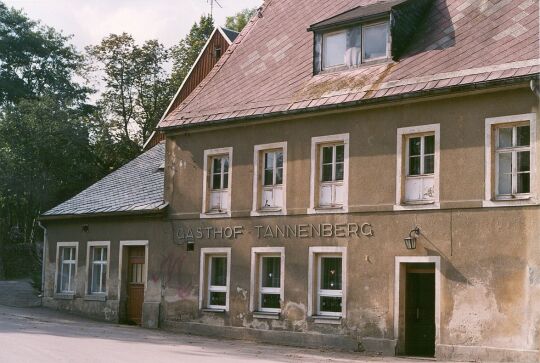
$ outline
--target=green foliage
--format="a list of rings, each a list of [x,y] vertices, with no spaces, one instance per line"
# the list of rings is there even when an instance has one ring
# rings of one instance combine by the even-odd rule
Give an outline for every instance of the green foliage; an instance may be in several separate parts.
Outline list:
[[[21,11],[8,8],[0,1],[0,85],[0,106],[7,103],[15,103],[22,99],[29,98],[37,98],[47,94],[53,94],[66,102],[76,100],[80,101],[86,98],[88,90],[73,81],[73,76],[79,72],[82,62],[82,58],[71,45],[67,44],[68,38],[57,32],[52,28],[44,26],[27,18]]]
[[[172,54],[173,66],[171,78],[173,88],[178,89],[185,78],[214,29],[214,23],[211,16],[201,16],[201,17],[198,23],[194,23],[188,35],[180,41],[178,45],[172,48]]]
[[[239,32],[245,27],[251,18],[256,12],[258,8],[253,8],[251,9],[247,8],[240,11],[233,16],[226,17],[225,27],[232,30]]]
[[[102,126],[111,126],[108,132],[126,145],[128,150],[132,150],[131,158],[138,154],[143,143],[147,140],[166,108],[173,93],[173,89],[164,68],[170,57],[169,51],[160,43],[156,40],[146,41],[142,46],[138,46],[131,35],[124,33],[120,35],[112,34],[103,39],[100,44],[86,48],[92,64],[96,65],[96,70],[102,70],[104,75],[102,80],[105,89],[99,102],[101,112]]]

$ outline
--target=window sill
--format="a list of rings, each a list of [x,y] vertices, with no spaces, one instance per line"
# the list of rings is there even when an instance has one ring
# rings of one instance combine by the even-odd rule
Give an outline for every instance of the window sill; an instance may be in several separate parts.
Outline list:
[[[483,207],[504,207],[527,206],[538,205],[538,201],[534,198],[529,196],[527,197],[516,198],[510,199],[500,199],[484,200],[482,204]]]
[[[203,218],[230,218],[231,216],[231,212],[229,211],[220,212],[216,211],[208,211],[210,212],[201,213],[200,216],[201,220]]]
[[[262,208],[264,209],[253,210],[251,211],[250,216],[258,216],[277,215],[285,215],[285,212],[283,208]]]
[[[347,213],[349,209],[345,206],[325,207],[320,207],[310,208],[307,211],[308,214],[322,214],[341,213]]]
[[[54,299],[63,300],[73,300],[75,296],[75,293],[57,293],[55,294],[54,295]]]
[[[269,312],[255,311],[257,312],[253,312],[253,318],[258,319],[262,319],[279,320],[280,316],[280,313],[276,312]]]
[[[431,201],[420,201],[416,202],[412,201],[414,202],[408,202],[394,205],[393,210],[396,211],[409,210],[440,209],[440,204],[439,202]]]
[[[84,296],[84,300],[87,301],[103,301],[103,302],[107,300],[107,296],[104,294],[90,294],[92,295],[88,295]]]
[[[201,311],[204,313],[224,313],[227,311],[223,308],[224,309],[210,308],[203,308]]]
[[[313,323],[318,324],[320,324],[341,325],[342,320],[342,316],[330,316],[319,315],[311,317],[313,318]]]

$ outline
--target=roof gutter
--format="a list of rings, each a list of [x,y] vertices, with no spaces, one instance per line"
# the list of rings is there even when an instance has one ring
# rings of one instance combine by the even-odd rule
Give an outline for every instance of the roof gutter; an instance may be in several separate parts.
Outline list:
[[[50,215],[42,215],[37,219],[40,221],[65,220],[74,219],[92,218],[109,217],[134,216],[155,215],[162,214],[170,204],[166,203],[163,206],[157,209],[151,210],[124,211],[116,212],[91,213],[77,214]]]
[[[159,130],[166,132],[190,129],[198,129],[210,126],[221,125],[225,123],[229,123],[244,121],[248,120],[253,121],[260,121],[279,117],[314,113],[321,111],[348,110],[358,107],[372,105],[437,96],[480,90],[485,90],[491,88],[510,86],[517,85],[522,83],[527,85],[532,81],[536,81],[540,75],[540,73],[521,76],[503,79],[498,79],[463,85],[457,85],[444,87],[437,89],[433,89],[417,91],[394,95],[387,96],[376,98],[364,99],[336,104],[324,105],[314,107],[274,112],[257,115],[242,116],[213,121],[204,121],[199,123],[178,125],[156,128]]]

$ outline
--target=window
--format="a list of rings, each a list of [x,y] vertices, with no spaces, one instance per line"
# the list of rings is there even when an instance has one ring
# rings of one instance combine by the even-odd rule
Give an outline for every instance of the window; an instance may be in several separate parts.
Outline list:
[[[75,294],[75,280],[77,264],[77,257],[78,243],[64,242],[59,242],[57,245],[57,286],[55,290],[57,293],[68,294]]]
[[[486,119],[486,193],[484,206],[497,206],[527,204],[536,203],[535,186],[535,156],[536,114],[531,114],[499,117]]]
[[[322,70],[329,70],[344,67],[354,67],[364,63],[376,60],[385,59],[389,57],[389,36],[388,21],[378,23],[357,25],[341,30],[328,32],[322,34],[322,56],[321,62]]]
[[[107,283],[108,267],[107,269],[108,261],[108,247],[104,245],[92,245],[89,247],[90,255],[90,285],[89,294],[106,294]]]
[[[286,142],[261,145],[256,145],[254,151],[254,170],[253,205],[252,216],[271,214],[286,214],[285,207],[286,160]]]
[[[214,56],[216,60],[219,60],[220,59],[222,54],[222,50],[221,47],[217,46],[214,49]]]
[[[345,276],[346,270],[346,247],[310,247],[309,266],[309,273],[311,282],[308,286],[310,298],[308,306],[308,315],[326,316],[335,317],[341,317],[345,315],[345,306],[346,296],[345,292],[346,282]]]
[[[439,138],[440,128],[439,124],[431,124],[422,126],[402,128],[397,129],[397,160],[396,201],[395,210],[406,209],[439,208]]]
[[[312,191],[310,212],[346,211],[348,202],[348,134],[312,138]]]
[[[201,248],[201,259],[199,307],[218,310],[228,310],[229,302],[230,258],[230,248]]]
[[[232,148],[222,148],[224,149],[205,150],[204,170],[203,201],[203,212],[200,217],[222,216],[230,216],[230,206],[231,196],[230,192],[231,172]]]
[[[250,310],[267,313],[279,313],[281,310],[281,304],[283,300],[284,266],[284,247],[257,247],[252,249],[251,264],[251,281]]]
[[[496,194],[498,198],[514,198],[522,196],[528,196],[530,192],[530,126],[526,124],[519,125],[496,127],[496,147],[495,154],[497,175],[496,176]]]

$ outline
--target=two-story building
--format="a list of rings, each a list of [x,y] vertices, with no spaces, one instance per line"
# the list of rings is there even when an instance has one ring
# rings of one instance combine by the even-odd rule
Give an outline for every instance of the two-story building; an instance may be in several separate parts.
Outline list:
[[[540,341],[540,180],[537,176],[539,93],[538,1],[403,0],[379,1],[269,0],[263,6],[199,86],[158,125],[166,137],[164,184],[165,215],[148,239],[144,301],[153,301],[162,327],[182,331],[305,346],[325,346],[447,359],[538,362]],[[49,228],[49,245],[66,240],[65,225]]]

